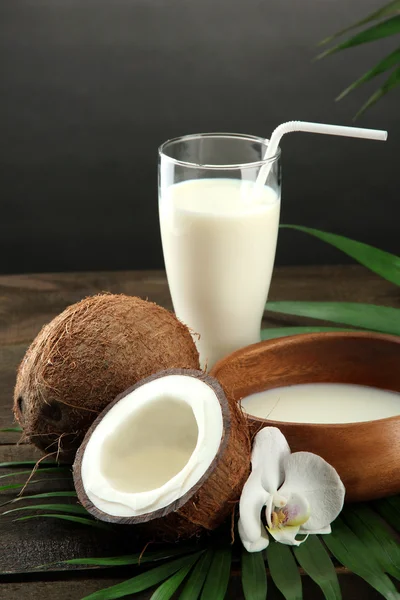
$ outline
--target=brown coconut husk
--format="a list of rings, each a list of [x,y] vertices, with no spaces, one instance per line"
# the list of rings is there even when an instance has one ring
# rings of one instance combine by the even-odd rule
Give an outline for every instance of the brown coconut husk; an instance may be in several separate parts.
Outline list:
[[[28,350],[19,368],[14,394],[14,413],[28,440],[47,453],[53,452],[65,460],[72,460],[86,432],[99,413],[119,394],[140,380],[162,369],[173,368],[199,368],[198,353],[189,330],[169,311],[153,303],[125,295],[102,294],[85,299],[69,307],[42,329]]]
[[[88,431],[77,453],[73,468],[74,482],[79,500],[89,513],[100,520],[121,525],[137,525],[148,540],[174,541],[197,535],[216,528],[232,515],[250,471],[250,443],[248,430],[245,418],[241,410],[235,402],[229,402],[221,386],[217,380],[198,370],[167,369],[145,379],[118,396],[97,418]],[[223,422],[223,432],[219,449],[209,468],[196,484],[183,496],[164,508],[143,515],[132,517],[119,517],[107,514],[95,506],[87,496],[81,474],[82,459],[88,442],[94,430],[111,408],[123,398],[139,387],[155,379],[173,374],[193,376],[204,382],[213,389],[221,407]]]

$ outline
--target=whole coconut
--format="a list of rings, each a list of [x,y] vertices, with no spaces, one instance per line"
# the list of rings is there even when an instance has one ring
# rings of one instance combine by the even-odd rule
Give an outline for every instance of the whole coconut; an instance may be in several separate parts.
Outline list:
[[[119,394],[140,380],[160,370],[175,368],[199,369],[199,356],[189,330],[172,313],[153,303],[125,295],[102,294],[85,299],[69,307],[42,329],[28,350],[19,368],[14,394],[14,414],[23,429],[27,439],[45,452],[56,452],[65,460],[72,460],[86,432],[99,413]]]

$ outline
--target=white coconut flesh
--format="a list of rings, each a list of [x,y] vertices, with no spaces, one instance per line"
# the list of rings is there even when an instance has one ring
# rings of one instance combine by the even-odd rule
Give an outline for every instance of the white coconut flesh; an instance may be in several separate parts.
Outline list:
[[[146,383],[125,396],[108,411],[91,434],[82,457],[81,480],[87,496],[96,507],[108,515],[124,517],[139,516],[165,507],[185,495],[202,477],[216,456],[223,433],[223,422],[220,404],[215,392],[210,386],[195,377],[186,375],[168,375]]]

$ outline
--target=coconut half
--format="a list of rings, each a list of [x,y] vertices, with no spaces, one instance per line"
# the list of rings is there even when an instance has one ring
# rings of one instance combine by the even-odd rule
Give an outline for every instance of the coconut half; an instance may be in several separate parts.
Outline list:
[[[74,468],[74,480],[79,499],[88,511],[101,520],[124,524],[151,524],[158,537],[168,538],[187,537],[204,529],[213,530],[232,512],[249,472],[250,460],[250,447],[245,419],[234,403],[230,405],[219,383],[200,371],[170,369],[145,379],[116,398],[94,422],[77,453]]]

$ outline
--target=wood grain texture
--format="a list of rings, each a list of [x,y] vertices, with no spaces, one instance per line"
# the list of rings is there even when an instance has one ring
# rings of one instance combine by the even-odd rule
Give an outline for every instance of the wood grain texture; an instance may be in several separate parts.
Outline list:
[[[10,515],[10,519],[1,518],[0,555],[0,578],[6,574],[15,574],[38,573],[37,568],[46,565],[44,571],[88,570],[85,566],[58,565],[58,561],[64,561],[75,557],[79,558],[116,556],[141,551],[136,546],[133,551],[127,536],[113,534],[68,521],[63,521],[55,518],[35,519],[23,522],[13,522]],[[42,485],[39,491],[43,491]]]
[[[30,600],[78,600],[98,590],[115,585],[133,576],[137,572],[125,570],[123,574],[111,575],[110,572],[102,575],[91,573],[82,573],[79,578],[77,574],[67,573],[63,574],[63,581],[55,580],[49,577],[44,581],[16,582],[17,581],[7,582],[7,577],[0,581],[0,598],[7,600],[20,600],[28,596]],[[342,592],[343,600],[382,600],[382,596],[361,579],[353,575],[347,574],[338,576]],[[302,577],[304,600],[324,600],[324,596],[318,586],[309,577]],[[240,575],[232,576],[225,600],[243,600],[243,594]],[[282,600],[282,596],[268,576],[268,600]],[[134,595],[126,596],[127,600],[149,600],[154,589],[152,589]]]
[[[19,517],[38,514],[38,511],[24,511],[0,516],[0,577],[6,574],[14,574],[37,573],[37,566],[46,565],[44,571],[63,571],[78,568],[65,565],[54,564],[72,558],[111,556],[132,553],[142,549],[143,543],[139,549],[129,537],[118,531],[108,532],[83,525],[51,518],[35,519],[19,522],[14,520]],[[58,474],[46,474],[44,468],[31,479],[38,483],[32,483],[26,488],[25,495],[48,492],[73,490],[72,478],[68,473]],[[0,512],[29,505],[61,502],[66,503],[75,503],[74,499],[67,498],[31,500],[20,501],[11,505],[5,503],[15,498],[20,490],[11,490],[0,493]],[[25,483],[28,478],[27,474],[1,481],[11,483]]]
[[[136,295],[153,301],[171,310],[172,305],[165,275],[163,271],[144,271],[140,272],[115,272],[48,274],[0,276],[0,429],[12,426],[11,401],[17,367],[29,345],[42,327],[69,305],[89,295],[106,291]],[[269,296],[271,300],[359,301],[400,307],[400,290],[388,282],[359,266],[327,266],[323,267],[282,267],[275,270]],[[287,316],[274,316],[263,322],[264,326],[298,325],[312,323],[309,319]],[[0,444],[18,442],[18,434],[0,433]]]
[[[238,401],[251,394],[265,390],[290,385],[310,383],[344,383],[366,385],[400,392],[400,337],[364,332],[332,332],[294,336],[262,342],[236,352],[216,364],[210,373],[222,383],[225,390]],[[287,439],[292,451],[309,451],[321,456],[336,468],[346,488],[346,500],[351,501],[367,500],[400,493],[400,416],[368,422],[336,424],[314,424],[281,422],[248,416],[248,420],[253,436],[264,426],[278,426]]]
[[[79,600],[84,597],[101,589],[115,585],[125,579],[121,578],[108,578],[91,579],[60,581],[38,581],[26,583],[20,583],[16,582],[12,583],[0,582],[0,597],[9,600],[20,600],[28,596],[30,600],[43,600],[47,599],[68,600]],[[148,600],[150,594],[146,591],[130,597],[136,600]]]
[[[6,462],[17,461],[27,461],[38,460],[43,457],[43,453],[32,445],[28,444],[2,444],[0,447],[0,463]]]
[[[13,425],[11,405],[16,369],[26,349],[42,326],[68,306],[86,296],[104,291],[137,295],[152,300],[171,310],[172,306],[164,272],[145,272],[82,273],[11,276],[0,276],[0,429]],[[0,575],[0,598],[12,600],[28,597],[32,600],[77,600],[92,592],[127,578],[132,574],[117,575],[114,570],[86,571],[79,576],[75,569],[74,573],[61,572],[57,575],[40,573],[29,576],[31,582],[23,583],[27,576],[22,573],[32,572],[35,566],[52,561],[85,556],[107,556],[137,551],[127,536],[122,539],[95,530],[50,519],[35,520],[17,523],[9,518],[0,522],[0,568],[15,575]],[[328,267],[280,268],[275,271],[270,293],[270,300],[300,300],[359,301],[400,307],[400,290],[362,268],[347,267]],[[10,433],[0,433],[0,461],[37,459],[38,453],[33,447],[17,443],[21,435]],[[377,600],[381,597],[359,578],[339,574],[344,600]],[[263,326],[309,324],[310,320],[286,316],[272,316]],[[304,596],[306,600],[322,600],[323,596],[313,582],[304,578]],[[232,600],[243,599],[239,578],[234,578],[230,587],[228,598]],[[46,491],[49,485],[42,482],[29,487],[31,493]],[[51,489],[65,489],[72,483],[64,482],[52,482]],[[281,597],[269,581],[270,597],[274,600]],[[134,598],[138,600],[149,600],[151,592],[144,592]],[[1,493],[0,504],[15,495]]]

